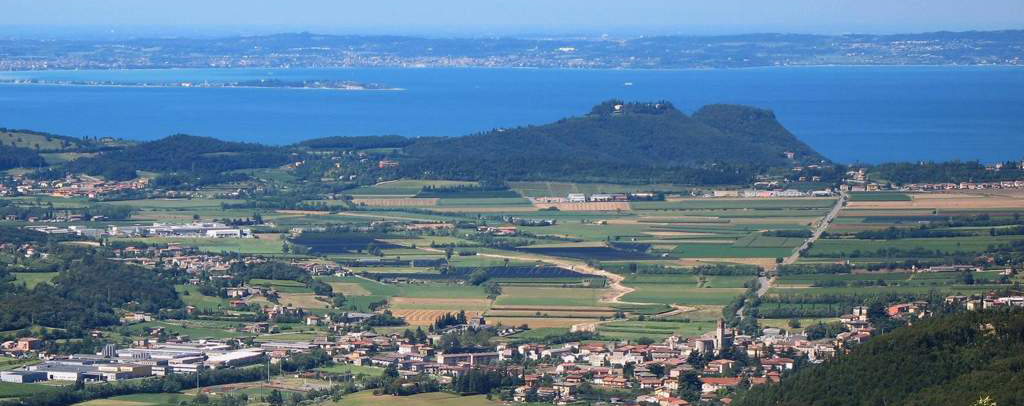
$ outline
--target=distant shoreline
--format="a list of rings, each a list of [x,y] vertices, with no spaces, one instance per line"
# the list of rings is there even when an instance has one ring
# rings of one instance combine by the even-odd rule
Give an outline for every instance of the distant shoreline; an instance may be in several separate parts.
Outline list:
[[[625,72],[632,71],[639,72],[712,71],[786,69],[848,68],[863,69],[879,68],[883,69],[894,68],[948,68],[952,69],[971,68],[999,68],[1024,69],[1024,64],[817,64],[809,65],[793,64],[789,65],[775,65],[732,67],[704,67],[652,68],[560,67],[506,66],[337,66],[303,67],[183,67],[125,68],[48,69],[20,70],[0,70],[0,78],[7,74],[29,74],[41,72],[65,72],[69,73],[92,72],[113,72],[180,71],[260,70],[289,71],[312,70],[427,70],[431,69],[444,70],[539,70],[562,71],[616,71]],[[366,89],[369,90],[407,90],[402,88],[388,88],[386,89]],[[0,84],[5,81],[10,79],[0,79]]]
[[[0,80],[0,85],[15,86],[46,86],[69,87],[91,87],[114,88],[139,88],[162,89],[168,88],[175,89],[273,89],[296,90],[317,90],[340,91],[404,91],[407,89],[394,87],[377,88],[355,87],[318,87],[296,86],[262,86],[238,85],[194,86],[183,86],[179,84],[127,84],[105,83],[63,83],[58,81],[50,82],[45,81],[29,82],[21,82],[13,80]]]

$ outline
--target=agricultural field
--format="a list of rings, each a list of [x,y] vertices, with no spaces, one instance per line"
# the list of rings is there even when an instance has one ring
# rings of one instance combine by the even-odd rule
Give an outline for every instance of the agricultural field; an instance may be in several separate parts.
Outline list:
[[[444,392],[426,393],[399,397],[387,395],[377,396],[373,395],[372,391],[365,391],[347,395],[339,402],[328,402],[322,405],[327,406],[440,406],[456,404],[460,406],[500,406],[502,402],[487,400],[485,395],[462,396]]]
[[[874,201],[910,201],[912,200],[911,196],[905,193],[897,192],[881,191],[883,192],[853,192],[849,194],[849,199],[851,202]]]
[[[634,340],[641,338],[646,338],[659,341],[673,334],[686,337],[699,335],[714,330],[716,321],[712,320],[691,320],[687,321],[617,321],[599,324],[598,331],[600,335],[612,338]]]
[[[1024,236],[968,236],[966,237],[931,238],[910,238],[890,240],[831,239],[822,239],[816,242],[809,251],[807,256],[814,258],[820,257],[835,258],[868,258],[877,257],[874,253],[889,249],[938,251],[943,255],[927,254],[915,254],[914,257],[939,257],[959,252],[970,254],[977,254],[985,251],[990,246],[1024,240]]]

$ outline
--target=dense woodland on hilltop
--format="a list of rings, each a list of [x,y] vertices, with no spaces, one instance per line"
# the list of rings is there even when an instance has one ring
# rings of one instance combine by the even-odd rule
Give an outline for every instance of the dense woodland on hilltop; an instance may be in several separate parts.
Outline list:
[[[821,162],[823,158],[779,125],[770,111],[741,106],[719,105],[707,106],[691,117],[675,109],[669,102],[649,103],[626,103],[613,99],[594,107],[589,115],[564,119],[551,124],[497,130],[463,137],[427,139],[404,148],[408,157],[400,170],[400,175],[412,177],[428,176],[458,179],[481,179],[607,181],[631,183],[656,182],[700,183],[712,184],[745,182],[772,167],[787,167],[799,162]],[[790,161],[783,154],[788,151],[795,152],[797,161]]]
[[[791,406],[898,405],[914,406],[941,405],[970,405],[988,395],[1000,406],[1024,404],[1024,311],[986,311],[982,312],[968,312],[918,321],[912,326],[887,333],[853,349],[851,353],[801,371],[777,384],[752,388],[733,404],[739,406]]]

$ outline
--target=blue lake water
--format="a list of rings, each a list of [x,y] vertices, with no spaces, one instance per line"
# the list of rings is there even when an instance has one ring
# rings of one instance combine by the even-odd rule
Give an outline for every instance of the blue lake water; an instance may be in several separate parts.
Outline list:
[[[1007,67],[810,67],[753,69],[648,71],[640,70],[436,69],[196,69],[83,71],[0,72],[0,78],[26,78],[141,82],[201,80],[219,81],[276,78],[285,80],[328,79],[374,82],[406,89],[402,91],[353,91],[294,89],[218,89],[93,87],[31,85],[0,85],[0,127],[31,129],[75,136],[109,136],[145,140],[182,132],[233,140],[283,144],[322,136],[390,134],[409,136],[455,136],[501,127],[546,123],[567,116],[587,113],[592,105],[610,98],[645,101],[668,100],[687,113],[709,103],[742,103],[774,110],[780,121],[800,138],[830,158],[846,163],[903,160],[1016,160],[1024,156],[1024,69]]]

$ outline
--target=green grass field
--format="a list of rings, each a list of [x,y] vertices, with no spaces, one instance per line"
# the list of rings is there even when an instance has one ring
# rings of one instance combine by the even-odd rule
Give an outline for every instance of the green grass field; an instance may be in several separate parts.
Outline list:
[[[57,272],[17,272],[13,274],[17,283],[25,283],[28,288],[32,288],[40,283],[52,281],[58,274]]]
[[[634,302],[691,305],[725,305],[737,296],[742,295],[745,289],[741,288],[708,288],[686,287],[682,285],[669,285],[647,284],[634,286],[637,290],[624,296],[623,300]]]
[[[462,396],[444,392],[426,393],[400,397],[386,395],[374,396],[370,390],[347,395],[339,402],[327,402],[322,405],[341,406],[446,406],[450,405],[467,406],[500,406],[501,402],[487,400],[485,395]]]
[[[908,194],[897,192],[853,192],[849,194],[850,198],[850,201],[911,201],[912,199]]]
[[[181,299],[188,305],[194,306],[201,309],[227,309],[230,305],[229,300],[218,297],[206,296],[199,292],[198,287],[194,286],[176,285],[175,288],[178,292]],[[186,291],[188,294],[184,294]]]
[[[54,386],[38,384],[24,384],[5,382],[0,382],[0,399],[9,398],[13,398],[34,395],[32,394],[51,392],[58,390],[59,388]]]
[[[503,294],[497,298],[494,305],[503,306],[585,306],[589,307],[600,306],[599,300],[602,294],[603,289],[579,288],[539,287],[529,287],[512,286],[503,288]]]
[[[809,252],[809,257],[839,257],[844,256],[848,257],[855,251],[861,251],[862,253],[873,252],[884,249],[893,248],[907,250],[916,248],[949,252],[979,253],[987,250],[990,245],[1006,244],[1015,241],[1024,240],[1024,236],[974,236],[970,237],[928,238],[912,238],[892,240],[827,239],[822,239],[817,241]]]
[[[340,374],[347,373],[351,373],[355,375],[360,374],[375,376],[379,376],[384,370],[383,368],[348,364],[337,364],[332,366],[320,368],[318,370],[329,373],[336,373]]]

